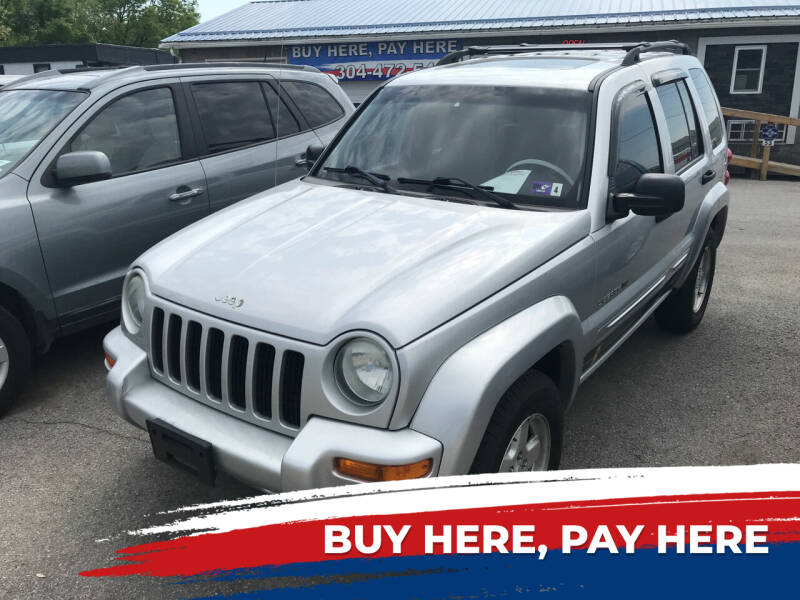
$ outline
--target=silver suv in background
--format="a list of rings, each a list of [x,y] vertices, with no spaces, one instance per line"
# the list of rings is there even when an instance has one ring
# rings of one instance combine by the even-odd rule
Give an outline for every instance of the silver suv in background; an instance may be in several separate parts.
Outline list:
[[[29,373],[32,352],[45,351],[56,336],[118,317],[122,281],[132,261],[146,249],[189,224],[253,194],[305,174],[305,150],[328,143],[354,109],[350,101],[332,79],[314,68],[283,65],[233,64],[165,65],[119,69],[49,71],[15,81],[0,90],[0,413],[8,407]]]
[[[724,183],[727,147],[719,105],[702,65],[678,42],[569,47],[526,46],[471,48],[445,58],[439,67],[397,77],[373,94],[321,155],[307,177],[274,188],[189,227],[137,259],[125,282],[121,326],[105,337],[109,403],[122,418],[149,431],[155,455],[210,482],[222,470],[262,489],[282,490],[444,475],[553,469],[562,452],[564,416],[579,386],[652,314],[669,331],[686,334],[700,323],[708,304],[728,208],[728,191]]]

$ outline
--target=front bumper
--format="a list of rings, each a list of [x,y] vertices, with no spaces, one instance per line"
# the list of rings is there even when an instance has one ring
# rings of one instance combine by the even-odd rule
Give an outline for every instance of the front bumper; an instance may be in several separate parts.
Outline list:
[[[390,431],[316,417],[311,417],[297,436],[293,438],[250,424],[195,401],[151,378],[146,352],[130,341],[118,327],[108,334],[104,341],[104,351],[115,361],[107,376],[107,396],[112,407],[122,418],[145,430],[147,420],[159,419],[212,445],[216,469],[258,489],[273,491],[287,491],[334,486],[358,482],[336,472],[333,467],[334,458],[340,457],[386,465],[408,464],[427,459],[433,459],[432,477],[438,473],[443,448],[437,440],[410,429]]]

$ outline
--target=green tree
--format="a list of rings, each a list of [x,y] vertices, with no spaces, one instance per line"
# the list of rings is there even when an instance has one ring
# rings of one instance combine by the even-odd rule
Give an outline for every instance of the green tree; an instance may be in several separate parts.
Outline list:
[[[76,0],[5,0],[0,17],[0,35],[4,34],[1,42],[7,45],[31,45],[88,41],[87,32],[76,25],[73,15]]]
[[[161,40],[177,32],[197,24],[199,20],[196,0],[95,0],[95,16],[90,22],[90,34],[95,41],[99,42],[148,47],[156,47]]]
[[[157,47],[160,40],[198,23],[197,0],[3,0],[0,10],[0,45],[34,45],[56,43],[94,42],[147,47]]]

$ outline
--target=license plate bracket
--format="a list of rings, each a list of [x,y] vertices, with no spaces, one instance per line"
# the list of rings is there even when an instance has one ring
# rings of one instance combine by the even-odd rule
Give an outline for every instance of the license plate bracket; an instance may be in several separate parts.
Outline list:
[[[213,456],[213,448],[210,443],[184,432],[161,420],[147,420],[146,424],[155,457],[159,460],[190,473],[208,485],[213,485],[216,477]]]

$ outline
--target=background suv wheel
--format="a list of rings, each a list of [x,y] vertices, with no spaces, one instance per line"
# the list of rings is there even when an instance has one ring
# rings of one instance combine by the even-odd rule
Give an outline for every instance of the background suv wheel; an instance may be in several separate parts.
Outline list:
[[[28,337],[24,329],[17,319],[0,306],[0,417],[7,411],[27,380],[31,367],[31,349]]]

